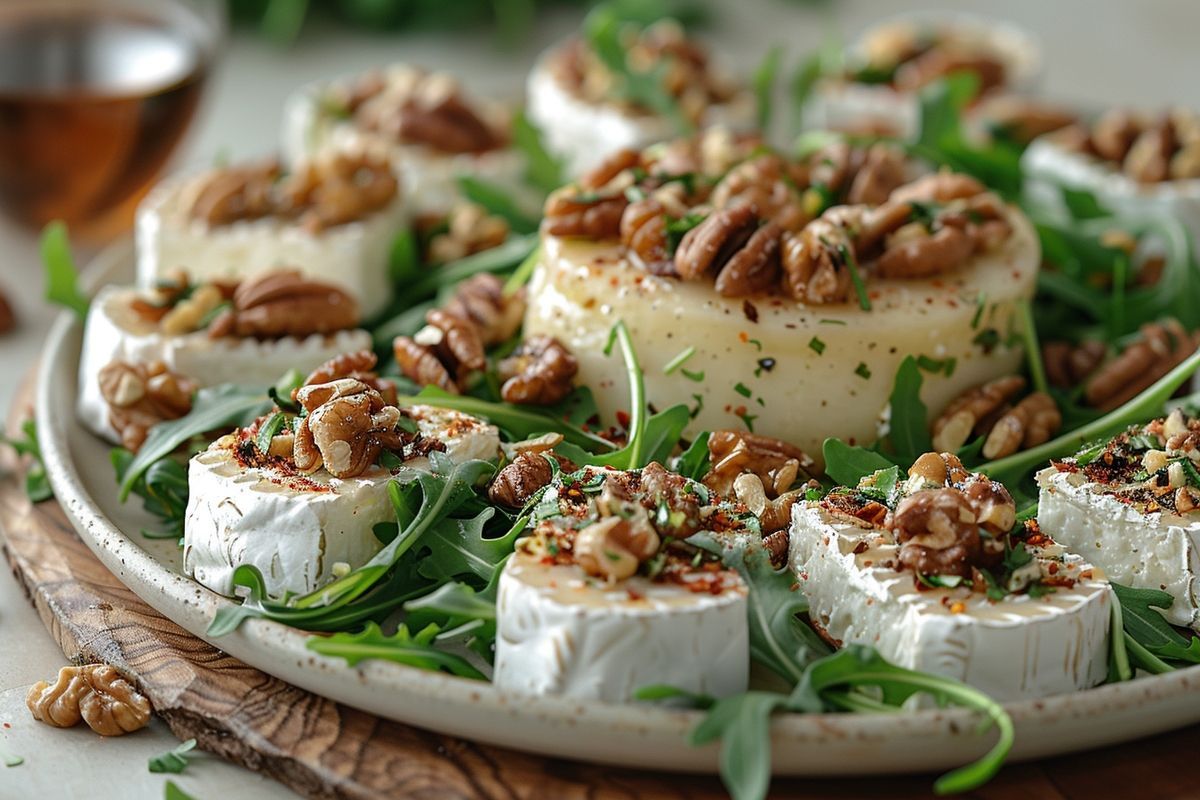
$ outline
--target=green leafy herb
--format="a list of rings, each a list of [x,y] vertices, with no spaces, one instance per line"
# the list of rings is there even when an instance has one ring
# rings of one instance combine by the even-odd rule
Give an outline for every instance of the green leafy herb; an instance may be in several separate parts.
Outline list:
[[[287,422],[287,416],[281,412],[272,412],[261,424],[258,431],[255,444],[260,453],[266,454],[270,451],[271,443],[274,437],[284,426]]]
[[[188,476],[185,466],[173,456],[166,456],[154,462],[131,484],[131,493],[143,498],[143,506],[146,511],[160,520],[163,527],[155,531],[144,529],[140,532],[144,537],[154,539],[177,539],[182,537],[189,492]],[[114,448],[109,454],[118,483],[123,483],[135,456],[129,451],[122,448]]]
[[[669,361],[662,369],[663,375],[670,375],[695,355],[697,349],[693,346],[688,346]]]
[[[219,386],[202,388],[196,393],[191,410],[185,417],[155,425],[136,455],[127,465],[120,484],[119,496],[122,501],[126,500],[134,485],[154,463],[166,457],[194,437],[235,427],[247,423],[266,411],[271,404],[264,390],[226,384]]]
[[[6,768],[21,766],[25,761],[23,757],[9,752],[0,748],[0,757],[3,761]]]
[[[868,366],[863,362],[859,362],[854,371],[854,374],[865,380],[869,380],[872,374]]]
[[[406,228],[398,233],[393,239],[389,254],[389,276],[393,284],[397,286],[405,286],[417,280],[421,275],[421,263],[419,243],[414,231]]]
[[[709,695],[695,693],[678,687],[662,684],[654,684],[637,689],[634,693],[634,699],[646,702],[669,700],[684,700],[690,707],[704,709],[710,708],[718,701]]]
[[[752,396],[752,391],[746,386],[740,382],[733,387],[736,392],[743,397],[748,398]]]
[[[696,481],[700,480],[710,469],[708,442],[711,435],[708,431],[700,433],[689,446],[672,464],[672,470],[679,474]]]
[[[665,227],[667,242],[667,252],[673,254],[677,249],[684,236],[690,231],[702,223],[706,218],[706,214],[700,213],[689,213],[681,217],[667,216]]]
[[[816,53],[801,62],[792,75],[788,87],[792,110],[790,124],[791,131],[795,133],[802,130],[804,110],[812,90],[822,73],[822,58],[820,53]]]
[[[849,273],[857,296],[860,308],[867,311],[871,310],[871,302],[864,282],[859,270],[853,249],[845,245],[840,245],[838,249],[841,258]]]
[[[78,285],[78,275],[70,249],[67,228],[62,221],[55,221],[48,224],[43,230],[40,243],[40,249],[45,273],[46,299],[72,311],[82,320],[86,317],[90,302]]]
[[[457,178],[458,189],[466,199],[484,208],[488,213],[505,219],[516,234],[531,234],[538,229],[538,219],[524,210],[518,201],[506,187],[469,175],[462,175]]]
[[[1102,207],[1093,193],[1085,190],[1080,190],[1063,185],[1059,189],[1064,206],[1074,220],[1085,220],[1108,216],[1110,212]]]
[[[927,409],[920,396],[923,379],[917,360],[908,355],[902,362],[897,371],[889,401],[890,414],[888,442],[896,459],[903,464],[911,464],[922,454],[933,450],[927,423]]]
[[[373,659],[385,660],[429,670],[444,671],[457,676],[486,681],[486,677],[463,657],[439,649],[433,645],[434,638],[441,632],[439,626],[431,624],[414,635],[402,624],[392,636],[384,635],[377,624],[369,621],[361,632],[355,633],[338,633],[328,636],[311,636],[306,643],[307,648],[322,655],[344,659],[352,667],[364,660]]]
[[[195,748],[197,743],[196,739],[192,738],[183,742],[171,750],[150,758],[148,764],[149,771],[153,773],[165,773],[178,774],[183,772],[188,765],[189,753]]]
[[[706,377],[705,371],[691,371],[685,368],[681,368],[680,373],[689,380],[698,383],[704,382]]]
[[[813,336],[807,346],[819,355],[823,354],[826,348],[826,344],[822,340],[815,336]]]
[[[1046,393],[1050,392],[1042,360],[1040,344],[1031,306],[1028,301],[1022,300],[1017,305],[1019,324],[1026,357],[1026,361],[1035,391]]]
[[[840,485],[852,487],[856,486],[861,479],[878,471],[896,465],[880,453],[860,447],[849,445],[836,438],[827,438],[823,445],[823,455],[826,465],[826,474]]]
[[[1169,624],[1161,612],[1170,608],[1174,598],[1168,593],[1160,590],[1131,588],[1112,582],[1112,589],[1120,605],[1124,631],[1140,648],[1159,659],[1191,663],[1200,663],[1200,636],[1186,637]]]
[[[498,246],[443,265],[436,270],[426,272],[423,278],[416,281],[406,290],[405,295],[408,299],[420,299],[431,296],[441,287],[454,285],[474,275],[487,272],[498,273],[508,271],[525,261],[538,247],[538,234],[531,233],[524,235],[510,236],[508,240]]]
[[[769,127],[772,116],[772,98],[779,69],[781,65],[783,51],[781,46],[777,45],[768,49],[753,75],[752,82],[756,103],[756,118],[758,130],[765,132]]]
[[[512,135],[514,147],[524,155],[526,168],[525,179],[529,184],[546,195],[564,183],[562,162],[551,154],[545,146],[541,132],[522,110],[514,116]]]
[[[34,503],[41,502],[54,496],[42,461],[42,456],[37,436],[36,422],[31,418],[21,423],[21,437],[13,439],[0,434],[0,442],[7,444],[15,450],[18,456],[30,458],[30,464],[26,471],[24,484],[27,497]]]
[[[503,288],[503,294],[507,297],[514,295],[529,282],[540,261],[541,249],[539,245],[521,262],[509,277]]]

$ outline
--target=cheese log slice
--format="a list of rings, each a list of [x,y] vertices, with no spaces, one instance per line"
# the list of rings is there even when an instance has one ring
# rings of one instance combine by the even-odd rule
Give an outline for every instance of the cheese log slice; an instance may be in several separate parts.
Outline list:
[[[1062,206],[1061,186],[1093,193],[1100,204],[1117,214],[1149,219],[1166,215],[1179,220],[1189,231],[1193,239],[1200,239],[1200,179],[1173,180],[1147,184],[1140,183],[1125,174],[1115,165],[1090,155],[1063,148],[1054,134],[1047,134],[1032,142],[1022,156],[1021,166],[1027,180],[1027,189],[1035,199],[1052,207]]]
[[[718,697],[740,693],[747,688],[749,663],[746,587],[740,581],[718,595],[693,592],[676,584],[653,582],[637,575],[613,586],[589,577],[576,565],[544,565],[535,557],[518,552],[508,560],[501,576],[497,606],[498,631],[493,683],[503,691],[534,695],[552,694],[608,702],[628,702],[639,688],[662,683]]]
[[[1111,580],[1122,585],[1166,591],[1174,599],[1171,607],[1162,613],[1173,624],[1200,630],[1200,520],[1159,512],[1146,514],[1106,493],[1102,485],[1088,481],[1082,473],[1062,472],[1050,467],[1037,474],[1039,489],[1038,524],[1042,530],[1068,549],[1102,568]]]
[[[413,214],[447,214],[462,197],[458,187],[458,178],[465,175],[485,180],[505,188],[522,198],[529,191],[524,182],[525,161],[519,153],[511,149],[496,150],[479,154],[467,153],[445,153],[420,144],[402,144],[380,134],[359,128],[350,120],[332,114],[322,99],[332,84],[322,82],[303,87],[289,97],[285,104],[283,120],[282,143],[284,157],[293,164],[330,151],[361,152],[365,146],[375,152],[386,152],[403,184]]]
[[[233,573],[238,565],[251,564],[262,572],[269,597],[311,592],[335,578],[335,564],[350,570],[364,564],[383,547],[372,531],[374,524],[396,520],[387,489],[393,473],[377,465],[356,478],[337,479],[321,469],[310,475],[298,475],[267,466],[245,466],[235,458],[236,435],[221,438],[189,461],[189,496],[184,525],[184,572],[211,590],[224,595],[234,594]],[[478,458],[495,459],[500,454],[498,429],[460,412],[415,405],[408,410],[424,437],[444,442],[446,455],[457,462]],[[405,467],[427,469],[428,459],[416,458],[406,462]]]
[[[790,541],[789,561],[810,604],[810,616],[833,640],[874,646],[882,656],[897,665],[961,680],[1003,702],[1072,692],[1100,684],[1107,676],[1112,593],[1105,579],[1088,579],[1037,598],[1014,594],[994,603],[977,591],[964,600],[964,611],[954,614],[942,599],[956,590],[943,589],[915,590],[913,573],[889,569],[882,564],[897,557],[896,544],[876,544],[879,532],[839,519],[814,503],[794,507]],[[1091,566],[1068,554],[1063,569],[1075,574]]]
[[[371,336],[363,329],[341,331],[331,335],[315,335],[300,339],[293,337],[270,340],[230,337],[212,339],[204,330],[182,335],[167,335],[138,315],[130,305],[139,293],[133,288],[110,286],[101,290],[91,304],[86,323],[80,364],[77,415],[88,429],[114,443],[121,442],[109,421],[109,408],[100,391],[98,377],[104,367],[117,360],[133,363],[163,362],[169,369],[192,379],[202,387],[234,382],[241,385],[269,387],[291,369],[306,373],[339,354],[371,348]]]
[[[611,420],[618,410],[629,411],[624,366],[619,356],[605,357],[605,346],[613,324],[623,319],[631,332],[644,373],[648,400],[659,410],[680,403],[699,409],[690,425],[689,432],[745,427],[743,418],[752,416],[753,431],[790,442],[817,456],[827,436],[860,443],[876,440],[898,367],[906,356],[926,356],[944,363],[941,371],[924,373],[922,396],[929,409],[941,409],[965,389],[1019,369],[1022,351],[1011,333],[1018,329],[1018,302],[1033,297],[1041,248],[1029,222],[1020,212],[1009,210],[1013,233],[1000,249],[978,256],[958,270],[926,280],[869,279],[871,309],[865,312],[855,301],[812,307],[779,295],[760,298],[722,298],[708,281],[688,282],[649,274],[623,261],[618,246],[544,236],[540,263],[530,287],[525,333],[554,335],[570,348],[580,363],[578,383],[593,387],[602,417]],[[664,367],[689,346],[696,349],[681,368],[664,375]]]
[[[675,137],[679,132],[668,118],[651,114],[635,114],[617,105],[592,103],[578,97],[561,84],[546,66],[548,55],[544,55],[528,77],[527,90],[529,118],[540,130],[548,150],[563,160],[568,177],[577,177],[598,165],[607,155],[624,148],[637,149]],[[755,106],[748,93],[740,92],[728,103],[710,105],[699,127],[724,126],[736,132],[755,130],[756,125]]]
[[[816,83],[805,106],[805,122],[810,129],[858,131],[886,130],[903,139],[916,138],[920,127],[920,101],[918,93],[899,91],[886,84],[865,84],[834,78],[823,78]],[[894,26],[910,26],[915,28],[948,29],[983,52],[996,56],[1006,67],[1006,90],[1028,92],[1035,89],[1042,70],[1042,54],[1038,43],[1024,30],[1011,24],[970,15],[939,12],[935,15],[913,14],[885,21],[869,30],[851,46],[852,57],[864,55],[868,38]]]
[[[270,217],[212,227],[189,216],[188,209],[205,175],[191,175],[168,180],[155,187],[138,208],[135,230],[137,250],[137,284],[149,289],[180,269],[194,282],[239,281],[259,273],[280,268],[298,269],[305,276],[339,286],[357,300],[365,319],[383,310],[392,299],[392,283],[389,276],[389,256],[394,237],[409,223],[409,209],[400,192],[388,206],[363,219],[312,233],[293,221]]]

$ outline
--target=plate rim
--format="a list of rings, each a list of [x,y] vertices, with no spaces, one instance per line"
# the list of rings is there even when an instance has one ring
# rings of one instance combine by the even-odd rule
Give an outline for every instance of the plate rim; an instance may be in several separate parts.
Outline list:
[[[538,754],[634,768],[712,773],[717,769],[717,746],[691,747],[685,737],[702,712],[635,704],[611,704],[558,697],[531,697],[501,693],[489,684],[389,662],[369,661],[354,667],[304,648],[305,633],[270,620],[250,619],[236,631],[214,640],[204,630],[216,609],[232,602],[167,568],[112,521],[88,490],[75,464],[70,433],[79,432],[95,447],[99,440],[79,427],[73,411],[83,324],[67,310],[53,322],[37,372],[35,409],[45,468],[57,500],[85,544],[132,592],[185,630],[249,665],[320,696],[416,727]],[[777,775],[895,774],[952,768],[980,755],[991,743],[991,736],[975,735],[974,714],[962,709],[928,709],[891,714],[783,714],[772,720],[773,773]],[[1005,704],[1018,731],[1010,761],[1029,760],[1121,742],[1200,722],[1200,665],[1169,673],[1052,697]],[[85,272],[93,286],[132,268],[132,241],[121,241],[98,253]],[[378,690],[390,691],[414,704],[403,713],[379,706]],[[1075,734],[1056,741],[1053,732],[1069,730]],[[1114,723],[1078,728],[1085,720]]]

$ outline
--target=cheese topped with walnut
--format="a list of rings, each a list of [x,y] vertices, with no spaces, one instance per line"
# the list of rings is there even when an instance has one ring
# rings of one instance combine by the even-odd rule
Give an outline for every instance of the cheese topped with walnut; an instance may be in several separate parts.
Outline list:
[[[1065,549],[1036,526],[1016,525],[1013,501],[1003,486],[964,469],[955,455],[929,453],[918,459],[905,480],[895,468],[874,473],[852,488],[834,488],[824,498],[795,505],[790,533],[790,564],[809,602],[813,625],[835,644],[869,643],[892,663],[965,681],[1002,702],[1082,690],[1104,681],[1107,671],[1112,594],[1100,570]]]
[[[397,470],[430,469],[430,454],[438,451],[454,462],[500,458],[498,429],[466,414],[427,406],[396,407],[394,387],[369,372],[375,361],[370,352],[333,361],[295,394],[300,413],[279,410],[221,438],[189,461],[189,496],[184,525],[184,570],[200,583],[221,594],[233,594],[233,571],[241,564],[254,565],[263,575],[268,596],[310,592],[347,570],[361,566],[384,545],[373,534],[373,525],[395,519],[387,488]]]
[[[82,422],[97,434],[136,450],[146,432],[144,423],[136,434],[121,422],[146,405],[144,400],[155,395],[154,382],[163,383],[166,372],[188,385],[184,398],[197,388],[228,383],[267,388],[292,369],[308,372],[337,355],[370,347],[371,336],[359,327],[359,304],[338,286],[306,278],[296,271],[284,269],[263,273],[239,283],[209,282],[192,283],[180,272],[149,290],[110,286],[101,291],[89,308],[80,363],[78,413]],[[173,415],[160,402],[156,406],[158,419],[169,419],[186,412],[190,402]]]
[[[628,472],[590,467],[557,476],[534,507],[534,534],[522,539],[501,574],[497,607],[497,640],[494,682],[502,690],[530,694],[560,694],[583,699],[626,702],[643,686],[663,683],[719,697],[746,690],[749,659],[745,583],[715,557],[682,541],[699,530],[714,530],[720,535],[749,535],[754,518],[741,506],[714,502],[705,486],[666,471],[654,462],[642,470]]]
[[[630,326],[644,367],[648,397],[659,409],[682,402],[694,408],[693,431],[745,427],[816,453],[829,435],[858,442],[875,440],[897,367],[910,354],[939,367],[925,378],[924,399],[930,407],[941,407],[966,389],[1015,370],[1021,357],[1013,337],[1019,304],[1033,295],[1040,256],[1038,240],[1026,217],[965,175],[942,173],[912,179],[918,167],[882,143],[866,149],[835,139],[801,159],[787,158],[741,138],[713,130],[700,138],[618,154],[577,184],[560,189],[547,200],[541,261],[530,286],[525,334],[555,336],[577,356],[580,382],[595,387],[602,414],[621,411],[623,366],[603,354],[608,332],[618,319]]]
[[[1095,445],[1038,473],[1039,496],[1038,521],[1042,529],[1050,533],[1067,548],[1102,567],[1115,582],[1133,587],[1164,590],[1173,596],[1172,606],[1163,612],[1171,623],[1200,629],[1200,421],[1174,410],[1169,417],[1131,428],[1106,443]]]
[[[348,293],[359,305],[365,317],[380,311],[391,298],[392,286],[388,274],[388,260],[393,237],[408,223],[409,211],[390,163],[369,148],[326,154],[284,170],[277,161],[236,165],[171,179],[154,188],[139,208],[136,226],[138,285],[150,290],[182,273],[195,283],[232,283],[286,266],[308,278],[331,283]]]
[[[623,77],[613,72],[585,39],[574,38],[547,51],[530,74],[527,89],[529,118],[541,129],[547,148],[565,160],[568,174],[576,177],[600,164],[607,155],[623,148],[640,148],[679,133],[681,121],[634,99],[624,90]],[[632,25],[622,32],[626,43],[623,53],[631,69],[645,71],[656,68],[662,73],[646,79],[660,81],[662,91],[673,99],[683,120],[696,126],[723,125],[748,132],[756,127],[754,102],[749,91],[713,64],[707,51],[673,20],[662,20],[638,32]]]
[[[284,112],[283,149],[288,160],[298,163],[320,153],[369,147],[387,152],[396,168],[403,172],[407,191],[417,212],[443,214],[449,211],[459,196],[457,181],[460,175],[470,175],[515,189],[520,185],[524,163],[510,145],[510,110],[499,104],[467,93],[454,76],[403,64],[395,64],[351,77],[305,87],[288,99]]]

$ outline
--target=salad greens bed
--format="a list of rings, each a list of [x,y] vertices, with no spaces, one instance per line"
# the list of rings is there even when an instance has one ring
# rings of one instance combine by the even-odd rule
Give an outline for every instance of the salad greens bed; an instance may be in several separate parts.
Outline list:
[[[1025,210],[1034,221],[1048,266],[1017,330],[991,333],[1023,345],[1030,384],[1051,394],[1064,412],[1064,433],[1040,446],[991,462],[982,457],[982,440],[970,441],[957,453],[966,466],[1006,483],[1027,519],[1034,511],[1033,470],[1162,413],[1200,364],[1198,352],[1133,399],[1107,414],[1082,406],[1076,393],[1047,387],[1038,340],[1098,337],[1114,348],[1147,322],[1174,315],[1190,330],[1200,327],[1200,277],[1187,232],[1172,219],[1139,220],[1113,216],[1089,194],[1063,190],[1061,207],[1038,205],[1024,194],[1017,146],[999,137],[983,144],[965,134],[962,121],[966,99],[974,95],[974,76],[954,75],[923,92],[920,136],[903,144],[914,156],[972,174]],[[369,561],[314,593],[268,598],[259,570],[244,564],[234,574],[244,600],[222,607],[208,630],[213,637],[228,634],[249,620],[264,619],[323,634],[307,640],[310,650],[354,664],[373,658],[485,681],[496,634],[495,600],[500,571],[536,512],[537,496],[521,511],[497,508],[484,491],[499,465],[478,460],[457,464],[434,451],[431,472],[399,468],[388,490],[396,521],[375,527],[382,549]],[[775,713],[894,712],[917,694],[977,712],[983,726],[997,728],[996,742],[982,758],[937,780],[938,793],[966,791],[988,780],[1002,764],[1013,741],[1013,725],[1002,706],[958,681],[892,666],[870,647],[851,645],[834,652],[806,622],[807,602],[788,571],[775,569],[761,543],[727,542],[701,532],[688,541],[717,554],[748,583],[752,659],[773,676],[775,688],[716,700],[665,686],[645,686],[637,699],[704,710],[690,738],[696,745],[721,741],[720,772],[734,798],[764,798],[770,781],[770,719]],[[630,390],[630,418],[619,446],[599,436],[595,402],[582,386],[557,408],[542,411],[501,402],[494,368],[461,395],[413,386],[389,364],[391,340],[417,331],[427,310],[446,298],[463,278],[486,271],[507,277],[510,293],[528,281],[537,261],[537,218],[501,189],[474,178],[461,180],[463,194],[509,222],[513,235],[496,249],[428,269],[416,233],[401,231],[393,245],[391,269],[401,299],[370,325],[386,373],[401,386],[401,404],[424,403],[473,414],[494,423],[509,442],[552,432],[564,436],[556,451],[578,464],[638,469],[657,461],[694,480],[708,471],[707,435],[684,439],[691,412],[684,404],[656,411],[647,405],[639,359],[624,323],[615,324],[606,354],[624,361]],[[247,424],[287,399],[302,377],[292,373],[272,387],[219,386],[200,390],[187,417],[155,426],[137,455],[118,448],[111,453],[121,500],[136,495],[159,525],[142,533],[149,538],[181,538],[188,495],[186,459],[211,441],[212,432]],[[894,484],[916,457],[932,448],[921,390],[925,374],[954,368],[927,358],[907,357],[894,377],[887,434],[868,447],[825,441],[826,484],[852,485],[876,471]],[[1200,662],[1200,639],[1169,626],[1159,612],[1172,602],[1165,592],[1115,586],[1110,681],[1131,680],[1136,670],[1157,674]],[[620,15],[609,5],[591,13],[583,32],[630,99],[688,127],[660,74],[632,69],[618,40]],[[82,317],[89,303],[78,287],[64,227],[54,223],[43,234],[48,297]],[[1103,234],[1115,228],[1160,246],[1167,261],[1161,282],[1148,287],[1133,284],[1126,252],[1103,243]],[[529,184],[545,192],[562,182],[561,171],[528,121],[518,117],[513,139],[530,163]],[[770,50],[753,77],[761,125],[777,118],[771,99],[782,76],[783,53]],[[794,125],[806,94],[832,57],[828,52],[803,62],[787,80]],[[188,744],[153,761],[150,769],[177,773],[187,764]],[[7,440],[20,454],[38,458],[37,433],[29,423],[18,440]],[[25,477],[31,499],[50,496],[45,474],[35,465]],[[805,134],[796,145],[805,149],[828,134]],[[666,369],[682,369],[690,353],[684,351]],[[510,352],[516,341],[498,345],[493,355]]]

